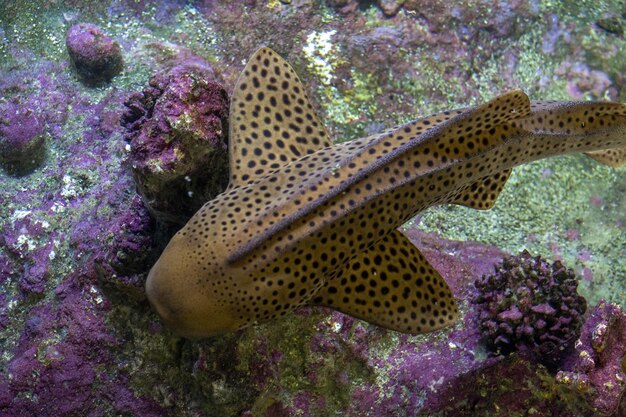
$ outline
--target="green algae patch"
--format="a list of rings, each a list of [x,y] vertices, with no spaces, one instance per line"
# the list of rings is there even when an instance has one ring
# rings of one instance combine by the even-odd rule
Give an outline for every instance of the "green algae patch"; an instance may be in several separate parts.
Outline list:
[[[626,173],[600,165],[583,156],[551,158],[515,168],[496,204],[491,210],[478,211],[452,205],[433,208],[422,213],[419,218],[419,227],[428,231],[434,231],[450,239],[473,240],[495,245],[511,253],[516,253],[525,248],[534,253],[550,259],[562,259],[564,264],[575,269],[579,275],[587,277],[580,290],[592,304],[604,297],[623,305],[626,282],[626,270],[624,232],[624,211],[625,203],[622,190],[626,181]],[[598,290],[611,281],[612,291]],[[615,292],[615,284],[623,288]]]
[[[31,50],[38,57],[45,57],[50,60],[59,61],[66,58],[65,45],[65,33],[67,29],[63,21],[62,14],[65,8],[57,5],[45,9],[38,2],[24,1],[2,1],[0,5],[0,28],[5,41],[0,40],[0,69],[7,64],[14,63],[13,56],[7,45],[17,46],[23,50]]]
[[[557,15],[566,22],[572,22],[579,26],[583,26],[587,24],[591,24],[595,22],[606,14],[611,13],[619,14],[623,9],[623,1],[619,0],[605,0],[601,1],[587,0],[545,0],[538,3],[540,12],[553,13]]]
[[[361,383],[371,383],[373,377],[364,359],[352,352],[354,341],[351,334],[344,334],[344,323],[335,321],[333,316],[321,311],[306,309],[301,313],[291,314],[269,324],[258,325],[245,331],[238,344],[238,358],[237,369],[242,372],[247,372],[258,388],[264,387],[251,408],[252,416],[261,416],[267,408],[273,404],[289,407],[301,394],[313,398],[324,398],[324,408],[311,403],[311,412],[328,413],[340,412],[349,401],[352,390]]]

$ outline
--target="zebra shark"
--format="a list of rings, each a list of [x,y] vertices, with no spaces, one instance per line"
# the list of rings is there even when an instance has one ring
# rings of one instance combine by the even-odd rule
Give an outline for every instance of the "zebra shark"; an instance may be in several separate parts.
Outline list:
[[[224,192],[205,204],[171,240],[147,277],[146,291],[149,301],[167,325],[178,334],[190,338],[210,337],[282,316],[302,305],[327,306],[386,328],[414,334],[433,331],[453,323],[459,314],[453,295],[443,278],[397,228],[422,210],[437,204],[452,203],[483,210],[493,206],[513,167],[550,156],[582,152],[605,164],[618,167],[626,162],[626,105],[620,103],[532,101],[521,90],[507,92],[482,105],[434,114],[371,136],[335,145],[309,102],[304,87],[291,66],[270,48],[262,47],[252,55],[233,89],[229,119],[230,185]]]

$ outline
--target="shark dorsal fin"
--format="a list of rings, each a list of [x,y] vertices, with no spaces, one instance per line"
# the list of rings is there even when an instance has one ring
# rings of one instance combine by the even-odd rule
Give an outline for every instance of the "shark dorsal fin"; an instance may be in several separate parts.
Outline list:
[[[305,93],[304,88],[292,67],[274,51],[263,46],[252,55],[237,82],[232,95],[229,122],[230,187],[242,186],[274,170],[306,155],[331,145],[330,137],[316,114]]]

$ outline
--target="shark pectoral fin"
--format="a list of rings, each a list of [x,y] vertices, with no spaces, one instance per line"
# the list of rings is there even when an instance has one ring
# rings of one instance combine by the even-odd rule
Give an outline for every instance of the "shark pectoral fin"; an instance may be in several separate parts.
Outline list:
[[[292,67],[274,51],[266,47],[262,47],[251,56],[235,86],[231,99],[229,123],[230,187],[241,186],[297,159],[331,145],[331,139],[315,112],[306,95],[304,87]]]
[[[486,210],[492,208],[510,175],[512,169],[508,169],[492,176],[484,178],[470,184],[459,193],[451,203],[465,206],[473,209]]]
[[[619,148],[615,149],[611,149],[598,151],[585,152],[586,155],[600,163],[613,167],[620,167],[626,164],[626,148]]]
[[[313,304],[327,306],[378,325],[401,332],[417,334],[436,330],[453,323],[458,318],[458,310],[453,296],[448,286],[439,273],[432,267],[421,253],[401,232],[396,230],[370,248],[354,257],[312,300]]]

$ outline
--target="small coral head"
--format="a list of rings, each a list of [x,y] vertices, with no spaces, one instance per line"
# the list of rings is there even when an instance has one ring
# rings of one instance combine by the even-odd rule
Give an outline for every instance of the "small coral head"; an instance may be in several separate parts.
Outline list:
[[[565,353],[579,336],[586,307],[586,300],[577,293],[577,279],[573,271],[566,268],[558,261],[551,264],[539,257],[533,257],[525,250],[520,255],[508,258],[495,268],[494,274],[484,276],[474,283],[478,291],[473,301],[479,312],[479,326],[491,350],[497,354],[507,354],[517,351],[521,351],[550,368],[556,367]]]

